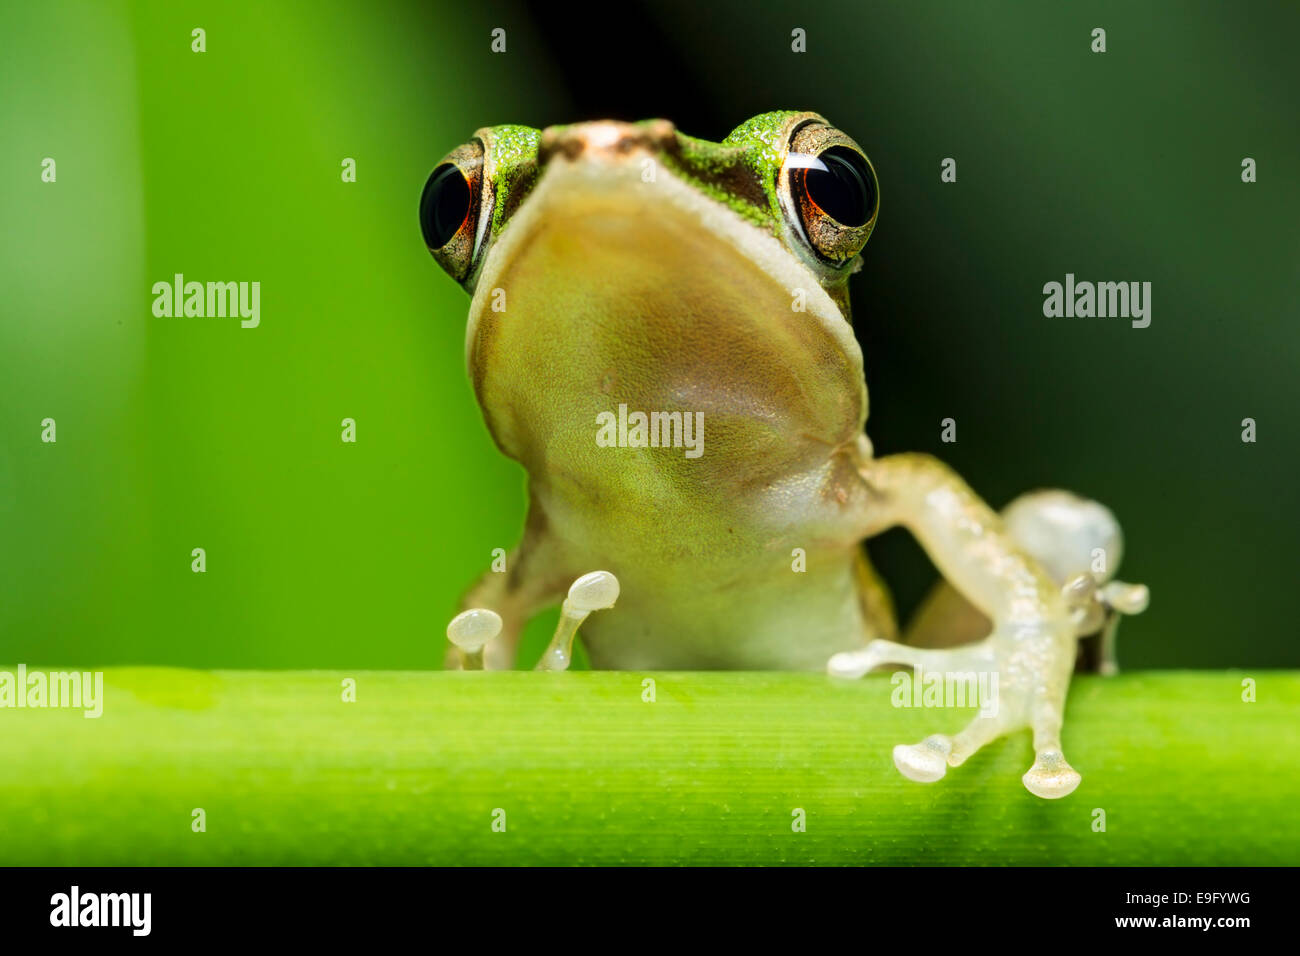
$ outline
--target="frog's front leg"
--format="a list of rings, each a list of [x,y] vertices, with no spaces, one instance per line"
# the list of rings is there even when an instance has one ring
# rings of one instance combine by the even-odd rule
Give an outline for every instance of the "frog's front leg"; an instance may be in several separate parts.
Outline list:
[[[556,544],[547,531],[543,512],[534,504],[530,511],[523,539],[517,549],[506,557],[506,570],[488,572],[467,592],[461,602],[462,612],[478,609],[490,610],[499,616],[501,624],[499,635],[493,635],[481,652],[481,659],[466,654],[454,641],[448,649],[444,663],[445,669],[457,669],[477,665],[489,670],[512,669],[523,625],[537,612],[560,601],[573,577],[572,573],[563,568]],[[472,627],[467,620],[463,626]]]
[[[895,747],[894,760],[900,772],[912,779],[929,782],[943,777],[947,765],[958,766],[984,744],[1026,726],[1033,730],[1036,760],[1022,780],[1029,791],[1046,798],[1062,797],[1073,791],[1081,779],[1063,758],[1059,738],[1065,700],[1076,651],[1076,633],[1059,586],[1009,537],[997,515],[949,468],[928,455],[904,454],[869,461],[859,467],[875,509],[870,535],[899,524],[914,534],[945,578],[994,623],[990,636],[975,644],[949,649],[916,648],[887,641],[873,641],[861,649],[832,656],[828,666],[831,673],[855,678],[882,664],[904,664],[934,673],[995,672],[998,676],[996,707],[992,716],[978,716],[956,736],[934,735],[915,745]]]

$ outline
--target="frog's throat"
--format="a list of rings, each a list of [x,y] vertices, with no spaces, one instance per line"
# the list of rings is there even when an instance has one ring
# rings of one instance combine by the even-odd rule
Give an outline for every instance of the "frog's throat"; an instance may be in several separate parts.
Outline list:
[[[814,317],[853,366],[858,381],[863,381],[863,357],[849,322],[810,270],[795,258],[770,231],[759,227],[721,203],[709,197],[659,165],[648,183],[645,178],[647,156],[634,154],[619,161],[558,158],[551,163],[531,194],[505,227],[488,252],[472,298],[466,330],[466,361],[473,375],[472,355],[481,314],[491,309],[500,290],[507,289],[512,266],[554,210],[571,217],[585,208],[614,204],[623,199],[640,213],[680,217],[759,269],[796,299],[801,297],[805,312],[799,318]],[[865,412],[865,381],[861,403]]]

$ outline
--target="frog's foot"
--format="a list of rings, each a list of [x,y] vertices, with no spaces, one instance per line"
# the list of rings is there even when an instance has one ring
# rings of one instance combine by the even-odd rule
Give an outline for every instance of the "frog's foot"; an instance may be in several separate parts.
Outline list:
[[[964,683],[963,701],[977,700],[982,712],[956,735],[932,734],[916,744],[895,746],[893,753],[894,765],[906,778],[919,782],[934,782],[944,777],[948,767],[959,766],[985,745],[998,738],[1026,728],[1033,729],[1036,760],[1022,780],[1028,791],[1050,800],[1066,796],[1078,786],[1082,778],[1063,758],[1059,735],[1063,715],[1065,682],[1045,674],[1023,674],[1023,658],[1013,668],[1005,658],[1010,648],[1005,643],[988,640],[952,649],[916,648],[888,641],[874,640],[861,649],[834,655],[828,663],[828,671],[835,676],[858,677],[885,664],[913,666],[917,676],[943,674],[945,690],[952,679]],[[994,678],[1012,672],[1022,673],[1018,681],[1000,682]],[[977,698],[981,688],[991,691],[986,700]]]
[[[1021,728],[1012,722],[1001,722],[995,717],[977,717],[956,736],[933,735],[914,745],[899,745],[894,748],[893,757],[895,765],[904,776],[912,780],[925,783],[937,781],[945,775],[948,766],[958,766],[988,742]],[[1081,776],[1065,760],[1058,743],[1055,747],[1038,747],[1034,764],[1022,777],[1022,782],[1030,792],[1044,799],[1057,799],[1072,793],[1081,781]]]
[[[924,783],[937,781],[945,775],[948,766],[958,766],[988,742],[1021,728],[1012,723],[1000,722],[994,717],[977,717],[956,736],[932,735],[913,745],[897,745],[893,752],[894,765],[908,779]],[[1071,794],[1081,782],[1081,775],[1066,762],[1057,742],[1056,746],[1038,747],[1034,763],[1021,779],[1031,793],[1045,799],[1057,799]]]
[[[620,586],[615,575],[607,571],[594,571],[579,577],[570,588],[562,606],[561,616],[550,644],[537,664],[537,670],[567,670],[571,661],[572,647],[578,628],[593,611],[612,608],[619,596]]]
[[[992,660],[984,643],[952,649],[916,648],[890,641],[874,640],[861,649],[832,655],[828,663],[828,672],[834,676],[858,678],[880,665],[901,664],[915,668],[915,680],[922,680],[922,673],[973,674],[988,670]],[[905,777],[918,782],[935,782],[944,776],[949,765],[957,766],[983,744],[1006,732],[1006,728],[993,717],[979,717],[955,737],[932,735],[916,744],[895,746],[893,753],[894,764]]]

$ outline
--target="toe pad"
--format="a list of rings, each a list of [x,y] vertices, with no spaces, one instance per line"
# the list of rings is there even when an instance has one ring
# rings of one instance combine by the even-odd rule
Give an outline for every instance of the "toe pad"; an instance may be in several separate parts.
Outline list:
[[[930,737],[918,744],[912,745],[899,745],[894,748],[893,757],[897,769],[906,777],[914,781],[927,783],[937,781],[945,775],[947,767],[947,757],[952,745],[945,737]]]
[[[1025,787],[1032,793],[1044,799],[1056,799],[1067,796],[1075,790],[1081,781],[1081,775],[1066,762],[1061,754],[1054,752],[1045,752],[1036,759],[1034,765],[1021,777]]]

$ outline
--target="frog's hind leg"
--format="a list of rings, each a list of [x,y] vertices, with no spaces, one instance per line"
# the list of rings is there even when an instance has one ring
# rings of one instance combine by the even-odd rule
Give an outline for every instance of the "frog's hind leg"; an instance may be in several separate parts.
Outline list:
[[[984,701],[980,708],[988,714],[954,736],[934,735],[915,745],[896,748],[894,757],[900,771],[916,780],[933,780],[991,740],[1025,728],[1034,729],[1041,744],[1040,758],[1025,776],[1025,785],[1040,796],[1065,796],[1079,781],[1054,747],[1076,651],[1079,622],[1073,602],[995,513],[947,466],[925,455],[896,455],[860,462],[859,473],[871,503],[863,527],[866,537],[900,524],[914,535],[943,576],[993,624],[986,638],[957,648],[924,648],[876,640],[861,649],[832,656],[828,668],[833,675],[858,676],[884,663],[902,663],[923,671],[942,672],[944,696],[973,680]],[[960,706],[955,694],[943,704]]]
[[[921,671],[951,675],[986,675],[992,698],[981,701],[981,714],[956,735],[931,735],[917,744],[896,746],[893,757],[898,770],[911,779],[927,783],[944,777],[947,767],[961,764],[986,743],[1027,726],[1033,733],[1035,761],[1021,779],[1028,790],[1046,799],[1065,797],[1080,784],[1080,775],[1064,760],[1060,737],[1066,696],[1077,637],[1099,631],[1113,636],[1117,614],[1139,613],[1146,605],[1146,588],[1109,580],[1118,566],[1122,543],[1118,523],[1105,507],[1062,491],[1042,491],[1020,497],[996,520],[954,480],[946,480],[940,467],[900,458],[899,473],[912,480],[925,479],[953,490],[963,515],[982,532],[967,542],[968,555],[985,554],[996,565],[1023,569],[1010,593],[1022,599],[1030,582],[1045,603],[1052,597],[1024,562],[1028,557],[1060,591],[1069,629],[1035,627],[1031,617],[994,630],[987,612],[975,606],[981,590],[967,585],[965,594],[943,583],[910,629],[908,645],[875,640],[862,649],[832,657],[829,672],[855,678],[882,664],[905,664]],[[943,535],[944,524],[928,533]],[[961,521],[947,526],[962,531]],[[939,646],[916,646],[913,640]]]
[[[1063,587],[1085,574],[1102,588],[1117,572],[1124,542],[1118,522],[1106,506],[1061,490],[1039,490],[1019,496],[1000,513],[1011,539],[1040,564],[1054,582]],[[947,581],[938,581],[907,624],[904,641],[916,647],[949,647],[965,645],[989,634],[992,622]],[[1135,591],[1133,600],[1115,602],[1112,607],[1120,613],[1106,613],[1111,609],[1098,606],[1078,633],[1081,638],[1077,670],[1116,673],[1114,638],[1120,614],[1137,613],[1145,604],[1145,587],[1115,583],[1101,597],[1121,597]]]

